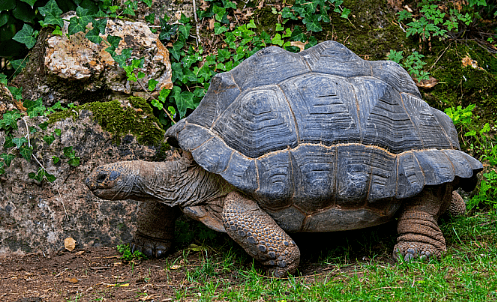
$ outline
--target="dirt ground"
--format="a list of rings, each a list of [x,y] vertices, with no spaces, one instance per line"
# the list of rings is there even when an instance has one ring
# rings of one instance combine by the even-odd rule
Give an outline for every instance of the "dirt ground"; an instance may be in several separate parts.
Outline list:
[[[0,257],[0,301],[30,302],[41,301],[177,301],[177,292],[189,288],[194,288],[200,284],[192,282],[191,275],[199,272],[205,262],[204,252],[189,248],[177,249],[165,259],[151,259],[134,263],[124,263],[116,248],[102,247],[93,247],[89,248],[77,248],[71,252],[63,249],[53,255],[29,254],[22,256],[14,256]],[[300,277],[314,279],[320,275],[326,275],[336,268],[331,265],[327,265],[317,259],[329,250],[330,245],[347,246],[356,253],[350,254],[350,259],[362,259],[365,252],[360,246],[360,240],[350,246],[347,238],[377,238],[380,233],[380,242],[391,240],[393,235],[392,227],[387,225],[372,230],[354,231],[337,235],[331,234],[327,236],[312,234],[306,234],[295,239],[301,248],[301,264],[299,270]],[[214,266],[215,278],[220,279],[229,287],[238,285],[244,282],[244,278],[239,272],[250,270],[253,264],[252,259],[240,248],[233,244],[222,244],[230,240],[225,236],[221,236],[213,240],[219,244],[216,251],[209,247],[209,260],[213,263],[221,263],[227,259],[233,263],[228,270],[221,271],[221,265]],[[381,256],[374,260],[385,262],[393,262],[385,245],[375,242],[374,253]],[[256,263],[256,269],[262,273],[262,267]],[[227,257],[227,253],[232,253],[233,257]]]
[[[167,277],[165,269],[167,260],[148,260],[135,265],[123,262],[115,248],[108,248],[100,247],[70,252],[66,251],[60,252],[55,255],[46,257],[38,254],[31,254],[23,256],[0,258],[0,301],[88,301],[103,298],[102,301],[144,301],[148,300],[163,301],[172,301],[175,295],[175,291],[170,284],[183,279],[184,275],[181,271],[171,270]]]

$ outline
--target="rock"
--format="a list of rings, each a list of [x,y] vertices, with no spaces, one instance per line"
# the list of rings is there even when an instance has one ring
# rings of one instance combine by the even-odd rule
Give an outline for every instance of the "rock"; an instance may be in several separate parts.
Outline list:
[[[39,252],[50,253],[64,248],[64,238],[71,237],[78,242],[77,248],[91,246],[114,246],[131,240],[131,235],[136,228],[135,222],[138,203],[134,201],[103,201],[93,196],[82,182],[88,173],[101,164],[131,159],[157,160],[162,151],[160,145],[148,145],[141,134],[131,132],[117,137],[103,128],[113,129],[111,116],[103,127],[95,121],[100,113],[93,113],[80,107],[63,113],[70,117],[50,120],[46,117],[30,118],[24,117],[18,121],[18,129],[14,131],[14,137],[26,136],[25,120],[29,126],[35,126],[39,132],[30,135],[30,143],[36,147],[34,154],[37,157],[29,162],[17,155],[4,175],[0,175],[0,254]],[[149,121],[148,128],[158,127],[156,118],[150,115],[150,108],[136,108],[131,106],[137,102],[124,102],[122,112],[113,108],[119,117],[129,119],[133,116],[141,121],[135,123],[139,126],[142,121]],[[57,178],[53,183],[46,181],[40,182],[28,177],[28,172],[36,172],[40,167],[37,160],[45,167],[46,171]],[[68,164],[68,159],[64,154],[64,147],[72,147],[80,161],[79,166],[73,167]],[[54,135],[55,139],[49,146],[42,137],[54,133],[55,129],[61,129],[61,136]],[[164,130],[158,129],[155,133],[157,142],[162,140]],[[37,125],[45,121],[50,122],[46,130],[42,131]],[[3,130],[0,134],[0,146],[6,141]],[[19,154],[15,147],[6,151],[14,154]],[[60,161],[55,164],[52,156],[60,157]],[[97,102],[86,105],[98,106]]]
[[[172,88],[171,73],[171,67],[168,50],[159,40],[157,34],[153,34],[145,23],[119,20],[107,20],[106,35],[102,35],[103,41],[98,45],[88,40],[82,32],[74,34],[70,38],[66,37],[70,18],[74,17],[73,12],[64,16],[65,23],[61,36],[44,33],[39,36],[46,41],[39,41],[29,57],[36,59],[29,61],[28,66],[14,81],[24,87],[23,98],[28,99],[35,99],[42,97],[45,105],[49,106],[60,100],[63,105],[72,102],[84,103],[107,97],[112,94],[141,95],[144,91],[141,85],[146,88],[149,79],[154,79],[160,83],[156,87],[156,91],[166,88]],[[131,48],[131,57],[127,61],[128,65],[133,59],[144,58],[143,68],[137,69],[146,74],[146,78],[140,79],[141,83],[127,81],[126,73],[105,50],[108,46],[106,39],[109,35],[121,37],[116,53],[121,54],[122,49]]]
[[[0,115],[1,115],[7,111],[11,110],[16,109],[16,104],[17,104],[14,98],[9,90],[4,84],[0,83]]]

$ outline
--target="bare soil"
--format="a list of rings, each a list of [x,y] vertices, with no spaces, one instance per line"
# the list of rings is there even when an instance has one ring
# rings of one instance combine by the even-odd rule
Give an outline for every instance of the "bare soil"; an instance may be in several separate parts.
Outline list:
[[[189,247],[177,250],[164,259],[152,259],[130,263],[121,260],[116,248],[104,247],[77,248],[72,251],[60,250],[52,255],[45,255],[36,253],[19,256],[12,255],[0,258],[0,301],[32,302],[37,301],[175,301],[177,292],[189,288],[193,289],[199,286],[198,282],[191,279],[192,274],[202,272],[201,268],[205,263],[205,250],[198,251]],[[332,245],[338,255],[348,254],[348,259],[359,259],[348,263],[352,264],[357,261],[370,261],[374,257],[375,261],[393,263],[390,253],[392,237],[395,229],[388,225],[371,229],[333,234],[301,234],[295,238],[301,250],[301,264],[299,268],[299,277],[315,282],[337,268],[321,257],[329,253]],[[253,261],[244,251],[222,234],[213,241],[215,248],[207,247],[209,261],[214,264],[214,277],[218,280],[222,279],[224,286],[235,288],[247,279],[242,274],[254,265]],[[375,238],[374,246],[364,247],[364,238]],[[233,262],[227,270],[222,270],[222,263],[227,260]],[[263,274],[263,267],[255,263],[256,270]],[[338,271],[348,270],[342,266]],[[234,257],[228,257],[227,253],[232,253]]]

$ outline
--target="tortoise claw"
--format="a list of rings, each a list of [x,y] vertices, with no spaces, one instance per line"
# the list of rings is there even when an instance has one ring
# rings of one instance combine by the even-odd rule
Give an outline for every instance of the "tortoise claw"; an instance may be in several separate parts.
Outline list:
[[[131,252],[138,251],[142,252],[144,254],[149,258],[164,258],[172,246],[172,240],[166,240],[154,238],[150,238],[136,233],[131,244]]]

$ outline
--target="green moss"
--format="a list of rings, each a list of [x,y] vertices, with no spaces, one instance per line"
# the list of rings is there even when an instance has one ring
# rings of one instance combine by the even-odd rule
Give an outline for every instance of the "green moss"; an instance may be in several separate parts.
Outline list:
[[[439,82],[433,90],[425,93],[425,98],[431,105],[439,108],[454,107],[460,105],[465,107],[471,104],[476,104],[479,115],[485,119],[492,119],[497,108],[497,59],[473,42],[469,42],[466,44],[454,44],[450,46],[436,64],[431,73]],[[482,67],[483,69],[474,68],[470,66],[463,66],[462,59],[467,56],[478,62],[478,66]],[[434,50],[435,54],[438,49]]]
[[[139,144],[159,146],[162,148],[165,131],[161,127],[157,118],[153,115],[153,111],[149,104],[144,99],[130,96],[129,100],[132,106],[123,108],[120,102],[116,100],[108,102],[93,102],[78,106],[72,110],[67,110],[60,112],[54,113],[49,116],[49,123],[53,123],[57,121],[71,117],[76,118],[82,110],[87,110],[93,113],[93,117],[103,129],[113,134],[115,143],[118,144],[123,136],[130,134],[136,137]]]

